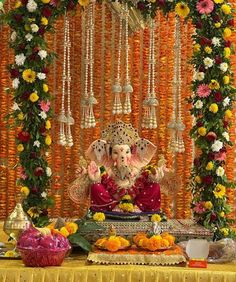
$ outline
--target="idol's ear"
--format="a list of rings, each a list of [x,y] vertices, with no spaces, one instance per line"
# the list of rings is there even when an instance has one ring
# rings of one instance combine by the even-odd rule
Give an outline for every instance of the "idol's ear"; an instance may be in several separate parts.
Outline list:
[[[91,161],[95,161],[96,164],[100,166],[103,166],[110,167],[110,166],[112,162],[110,156],[108,147],[110,146],[105,140],[99,139],[98,139],[91,144],[85,154]]]
[[[132,151],[131,164],[136,167],[140,169],[145,166],[149,164],[151,160],[154,155],[156,150],[156,146],[152,143],[146,139],[141,138],[136,142],[134,148],[133,146]]]

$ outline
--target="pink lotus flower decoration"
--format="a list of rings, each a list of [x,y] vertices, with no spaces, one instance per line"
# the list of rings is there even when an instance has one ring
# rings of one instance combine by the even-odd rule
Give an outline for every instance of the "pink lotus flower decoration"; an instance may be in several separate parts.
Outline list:
[[[39,104],[42,111],[47,112],[49,111],[50,107],[50,102],[49,101],[45,102],[46,101],[41,101]]]
[[[199,0],[196,7],[197,7],[198,12],[201,14],[209,14],[213,11],[214,7],[214,2],[211,0]]]
[[[210,95],[211,91],[211,90],[207,84],[201,84],[200,86],[199,84],[197,91],[197,95],[202,98],[207,97]]]
[[[195,207],[193,209],[196,213],[201,214],[205,212],[204,202],[200,202],[196,203]]]

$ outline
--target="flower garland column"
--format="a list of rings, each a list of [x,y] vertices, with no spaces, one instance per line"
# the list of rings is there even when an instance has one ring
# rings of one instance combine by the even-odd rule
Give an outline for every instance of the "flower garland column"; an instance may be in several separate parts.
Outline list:
[[[16,185],[21,186],[21,192],[24,196],[23,206],[36,225],[43,225],[47,223],[48,219],[48,207],[53,206],[53,201],[47,194],[50,182],[50,178],[52,173],[46,159],[48,150],[52,142],[50,134],[52,111],[50,105],[51,96],[47,82],[47,77],[49,70],[49,66],[55,55],[47,51],[47,43],[44,38],[44,34],[52,29],[54,22],[59,15],[63,14],[66,9],[71,9],[75,7],[77,2],[71,0],[60,3],[48,0],[16,0],[14,9],[9,12],[6,17],[8,23],[12,30],[10,46],[15,51],[15,61],[8,67],[13,80],[12,84],[14,100],[13,111],[9,114],[15,118],[15,126],[20,129],[16,133],[16,139],[17,149],[19,156],[19,164],[21,173]]]

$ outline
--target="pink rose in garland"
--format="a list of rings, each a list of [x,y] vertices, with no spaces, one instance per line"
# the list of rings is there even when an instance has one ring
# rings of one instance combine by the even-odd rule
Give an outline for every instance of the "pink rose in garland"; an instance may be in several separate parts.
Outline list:
[[[21,131],[18,135],[18,139],[22,142],[28,142],[29,141],[31,136],[29,135],[31,134],[26,131]]]
[[[214,7],[214,2],[211,0],[199,0],[196,7],[197,7],[198,12],[201,14],[209,14],[213,11]]]
[[[47,112],[49,111],[50,107],[50,101],[41,101],[39,104],[42,111]]]
[[[210,132],[206,135],[206,139],[209,141],[215,141],[217,137],[217,135],[213,132],[212,131]]]
[[[193,209],[196,213],[201,214],[205,212],[205,207],[204,202],[199,202],[197,203],[196,203],[195,207]]]
[[[206,84],[202,84],[198,86],[197,91],[197,95],[202,98],[208,97],[210,95],[211,91],[208,85]]]

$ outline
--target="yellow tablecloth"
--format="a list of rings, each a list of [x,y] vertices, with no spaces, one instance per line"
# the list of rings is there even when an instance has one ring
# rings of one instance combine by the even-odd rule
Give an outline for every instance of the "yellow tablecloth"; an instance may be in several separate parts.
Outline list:
[[[88,265],[85,261],[85,257],[81,257],[71,260],[67,259],[61,267],[33,268],[24,267],[24,266],[21,260],[0,260],[0,282],[97,282],[95,281],[104,282],[188,282],[236,282],[236,264],[216,265],[209,265],[207,269],[190,269],[187,267],[175,267],[129,266],[122,266]]]
[[[21,260],[0,259],[0,282],[98,282],[96,281],[103,282],[236,282],[236,263],[224,264],[217,264],[215,265],[209,264],[207,269],[195,269],[186,267],[148,266],[134,266],[128,265],[124,266],[120,265],[94,265],[86,263],[86,255],[79,255],[78,257],[72,258],[67,258],[60,267],[34,268],[25,267]],[[6,241],[6,237],[2,231],[2,225],[0,222],[0,241]]]

